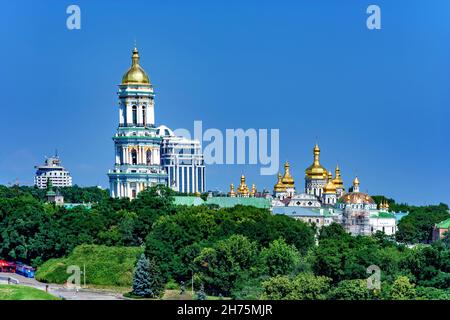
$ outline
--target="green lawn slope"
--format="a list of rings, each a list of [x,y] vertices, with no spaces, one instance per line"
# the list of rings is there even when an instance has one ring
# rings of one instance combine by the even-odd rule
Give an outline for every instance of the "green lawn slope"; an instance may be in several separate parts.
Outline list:
[[[65,283],[71,274],[66,273],[67,267],[72,265],[79,266],[82,272],[85,264],[86,272],[86,284],[101,287],[131,287],[132,283],[132,277],[135,264],[139,255],[143,252],[143,248],[137,247],[113,247],[94,245],[80,245],[75,248],[69,256],[62,258],[48,260],[38,268],[35,276],[38,281],[61,284]],[[85,280],[81,274],[81,286]]]
[[[30,287],[19,285],[0,285],[0,300],[58,300],[60,299],[50,294],[38,289]]]

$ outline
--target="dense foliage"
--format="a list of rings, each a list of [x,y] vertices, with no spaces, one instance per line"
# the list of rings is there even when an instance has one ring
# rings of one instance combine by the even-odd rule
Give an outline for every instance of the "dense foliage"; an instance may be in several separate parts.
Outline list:
[[[96,284],[130,286],[137,257],[144,251],[150,264],[150,272],[161,286],[165,283],[176,284],[194,282],[195,290],[208,295],[226,296],[238,299],[343,299],[347,300],[374,299],[448,299],[450,294],[450,238],[427,245],[434,224],[449,217],[447,205],[416,207],[396,203],[389,198],[390,207],[411,213],[400,221],[397,239],[380,233],[367,237],[351,237],[338,223],[323,227],[316,238],[316,229],[300,221],[281,215],[272,215],[268,210],[242,206],[223,209],[213,206],[186,207],[173,205],[173,191],[161,186],[153,187],[139,194],[135,200],[109,198],[105,191],[95,188],[65,188],[61,190],[68,202],[92,202],[91,210],[82,206],[69,209],[45,203],[45,191],[27,187],[0,187],[0,259],[22,261],[39,267],[37,277],[42,280],[61,283],[67,279],[66,268],[68,264],[86,264],[88,280],[95,274]],[[382,287],[371,291],[367,287],[368,267],[373,265],[380,268]],[[123,279],[107,280],[107,274],[125,275]],[[386,198],[374,197],[378,202]]]

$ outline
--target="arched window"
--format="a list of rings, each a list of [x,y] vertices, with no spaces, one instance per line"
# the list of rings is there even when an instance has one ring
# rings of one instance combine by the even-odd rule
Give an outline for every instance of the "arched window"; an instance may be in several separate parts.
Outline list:
[[[137,165],[137,153],[136,149],[132,149],[131,154],[132,165]]]
[[[146,155],[146,163],[147,165],[151,165],[152,163],[152,162],[151,158],[152,154],[151,150],[147,150]]]
[[[132,106],[132,122],[135,126],[137,123],[137,108],[134,104],[134,106]]]
[[[146,108],[144,105],[142,108],[142,113],[143,125],[146,126],[146,121],[147,123],[146,118]]]

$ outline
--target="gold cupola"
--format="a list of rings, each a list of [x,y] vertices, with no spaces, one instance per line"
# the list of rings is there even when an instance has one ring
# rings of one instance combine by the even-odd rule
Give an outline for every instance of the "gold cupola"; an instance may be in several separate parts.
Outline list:
[[[331,172],[328,172],[328,181],[323,190],[323,193],[326,194],[336,194],[336,191],[337,189],[334,183],[333,182],[332,176]]]
[[[278,180],[276,184],[274,186],[274,193],[286,192],[286,187],[283,183],[282,181],[282,177],[281,173],[278,173]]]
[[[249,193],[249,189],[247,185],[246,186],[245,177],[243,174],[241,177],[241,181],[239,187],[238,185],[237,193],[241,195],[242,196],[247,196]]]
[[[285,171],[284,175],[282,179],[282,182],[286,188],[293,188],[295,187],[295,183],[293,178],[290,173],[290,166],[287,160],[284,166]]]
[[[128,71],[125,73],[122,79],[122,84],[125,85],[132,84],[149,85],[150,81],[148,76],[144,70],[142,68],[139,63],[140,58],[139,53],[137,48],[136,47],[133,49],[132,56],[132,64]]]
[[[236,195],[234,188],[234,184],[232,182],[230,185],[230,190],[228,194],[230,197],[235,197]]]
[[[326,180],[327,178],[327,171],[320,163],[320,149],[318,145],[316,144],[313,150],[314,158],[313,164],[306,169],[305,172],[307,178],[311,179],[315,179]]]
[[[353,192],[359,192],[359,187],[360,183],[358,177],[354,177],[356,178],[353,181]]]
[[[342,180],[339,166],[337,164],[335,171],[335,179],[334,177],[333,182],[336,187],[336,188],[343,189],[344,189],[343,182],[343,180]]]
[[[257,192],[256,186],[253,182],[252,187],[250,192],[250,196],[252,197],[256,197],[255,196]]]

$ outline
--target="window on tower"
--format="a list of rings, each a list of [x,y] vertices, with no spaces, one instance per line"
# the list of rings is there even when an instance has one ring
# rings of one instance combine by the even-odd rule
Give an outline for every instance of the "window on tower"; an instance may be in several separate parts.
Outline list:
[[[137,165],[137,153],[136,149],[134,149],[131,151],[132,165]]]
[[[151,150],[147,150],[146,155],[146,163],[147,165],[151,165],[151,157],[152,155]]]
[[[132,108],[132,121],[133,125],[136,125],[137,123],[137,106],[133,105]]]
[[[146,126],[146,121],[147,123],[146,118],[146,108],[144,105],[142,108],[142,113],[143,125]]]

